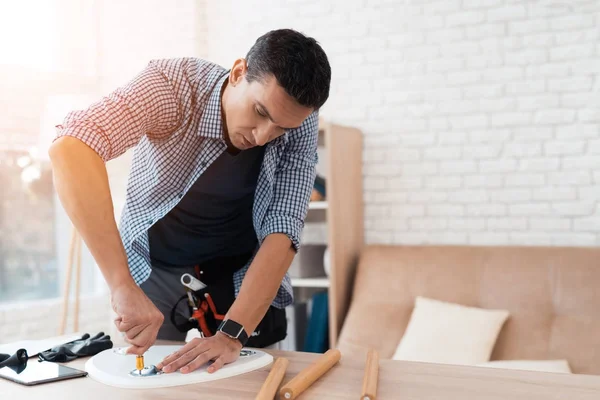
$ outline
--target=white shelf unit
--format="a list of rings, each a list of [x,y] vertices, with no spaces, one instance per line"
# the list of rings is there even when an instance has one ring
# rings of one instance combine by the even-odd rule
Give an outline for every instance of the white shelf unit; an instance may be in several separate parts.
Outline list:
[[[300,288],[300,287],[311,288],[328,288],[330,284],[329,277],[316,277],[314,278],[291,278],[292,286]]]
[[[363,217],[362,134],[358,129],[319,120],[319,163],[316,171],[326,179],[326,200],[310,202],[303,235],[303,246],[323,245],[328,247],[330,268],[328,276],[311,276],[307,273],[291,278],[297,303],[310,300],[312,294],[324,290],[328,291],[329,306],[329,343],[331,348],[335,348],[338,335],[350,302],[351,286],[358,257],[364,242]],[[315,266],[311,260],[310,265],[304,265],[314,273]],[[324,224],[325,231],[320,230]],[[300,262],[299,269],[303,268]]]
[[[309,203],[309,210],[326,210],[328,207],[328,203],[325,201],[314,201]]]

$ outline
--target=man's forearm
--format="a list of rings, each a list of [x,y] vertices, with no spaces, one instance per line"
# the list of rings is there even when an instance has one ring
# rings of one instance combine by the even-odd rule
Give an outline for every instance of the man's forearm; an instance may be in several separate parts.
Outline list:
[[[285,234],[277,233],[266,237],[245,276],[238,296],[229,310],[227,317],[243,325],[249,336],[260,322],[271,304],[292,261],[295,254],[289,238]]]
[[[51,147],[49,153],[53,167],[54,183],[61,202],[70,219],[81,235],[101,270],[111,290],[122,284],[134,284],[128,269],[126,256],[115,221],[113,208],[106,168],[101,158],[91,149],[77,139],[69,137],[64,137],[57,140]]]

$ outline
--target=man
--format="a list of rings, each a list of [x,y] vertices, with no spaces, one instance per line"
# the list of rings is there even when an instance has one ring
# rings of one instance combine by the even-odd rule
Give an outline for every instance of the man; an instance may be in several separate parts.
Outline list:
[[[259,37],[244,59],[237,59],[230,70],[203,60],[190,58],[153,61],[129,83],[83,111],[69,113],[49,151],[52,162],[56,189],[68,214],[85,241],[109,285],[116,326],[130,345],[128,353],[143,354],[157,338],[183,340],[185,336],[174,324],[189,317],[186,302],[176,303],[185,292],[179,278],[187,272],[207,285],[219,312],[225,314],[223,323],[214,326],[214,335],[195,339],[157,365],[165,372],[191,372],[211,360],[210,373],[237,359],[243,344],[266,347],[285,337],[285,307],[294,301],[287,271],[297,250],[315,176],[319,109],[329,97],[331,70],[325,53],[315,40],[293,30],[276,30]],[[127,198],[118,231],[114,217],[105,164],[134,146],[135,151],[127,189]]]

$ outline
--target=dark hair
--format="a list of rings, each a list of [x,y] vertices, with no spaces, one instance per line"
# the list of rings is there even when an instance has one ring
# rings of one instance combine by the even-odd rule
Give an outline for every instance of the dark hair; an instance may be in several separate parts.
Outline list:
[[[272,74],[283,89],[301,105],[318,109],[325,103],[329,95],[331,75],[331,69],[326,54],[316,40],[292,29],[280,29],[271,31],[258,38],[247,54],[246,59],[248,67],[246,78],[249,82],[262,80]]]

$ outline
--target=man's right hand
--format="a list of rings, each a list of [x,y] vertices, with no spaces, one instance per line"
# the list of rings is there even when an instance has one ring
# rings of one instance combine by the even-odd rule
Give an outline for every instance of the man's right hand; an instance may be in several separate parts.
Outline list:
[[[127,354],[143,354],[155,342],[159,329],[162,325],[164,318],[162,314],[145,294],[134,282],[126,284],[120,285],[112,291],[111,301],[113,309],[116,313],[115,325],[119,331],[125,334],[126,341],[131,345],[127,350]]]

